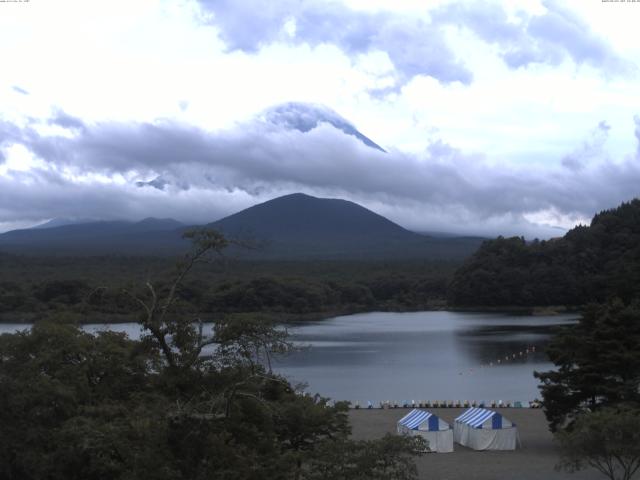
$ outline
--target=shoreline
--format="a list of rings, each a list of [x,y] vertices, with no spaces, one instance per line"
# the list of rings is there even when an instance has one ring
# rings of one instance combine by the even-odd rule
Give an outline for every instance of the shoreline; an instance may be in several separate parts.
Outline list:
[[[567,479],[596,480],[602,478],[602,474],[593,469],[573,474],[554,470],[560,456],[560,451],[550,432],[542,409],[518,408],[501,408],[496,410],[517,425],[521,447],[514,451],[475,451],[455,443],[453,453],[431,453],[416,457],[419,480],[437,479],[444,480],[464,479],[481,480],[495,480],[516,478],[520,480],[562,480]],[[365,409],[350,409],[348,416],[352,431],[352,438],[356,440],[369,440],[381,437],[388,433],[396,434],[396,422],[406,414],[406,409]],[[467,409],[461,408],[429,408],[430,411],[450,424]]]
[[[443,401],[432,401],[410,403],[404,402],[388,401],[378,402],[369,406],[360,405],[359,401],[352,402],[348,400],[336,401],[333,403],[343,402],[347,402],[350,410],[399,410],[397,411],[416,409],[435,409],[450,410],[455,409],[482,408],[499,410],[512,409],[520,410],[523,409],[542,409],[542,402],[537,398],[530,400],[508,401],[505,402],[492,400],[488,402],[474,400],[470,401],[466,400],[462,402],[449,400]]]
[[[568,314],[580,314],[585,306],[538,306],[530,307],[508,306],[482,306],[466,307],[433,304],[407,308],[385,308],[381,306],[371,309],[346,308],[321,312],[298,313],[288,312],[211,312],[203,314],[202,316],[214,317],[224,315],[250,315],[261,316],[278,323],[289,324],[295,324],[320,321],[340,316],[346,316],[358,314],[383,312],[398,313],[445,311],[464,313],[486,313],[509,314],[520,316],[552,316]],[[69,313],[73,315],[94,316],[103,317],[99,321],[79,322],[80,325],[136,323],[135,318],[137,313],[125,314],[109,314],[98,312],[83,314],[75,312],[62,311],[61,314]],[[40,312],[31,312],[17,313],[0,314],[0,324],[33,324],[40,315]],[[46,315],[53,313],[51,312],[42,312]]]

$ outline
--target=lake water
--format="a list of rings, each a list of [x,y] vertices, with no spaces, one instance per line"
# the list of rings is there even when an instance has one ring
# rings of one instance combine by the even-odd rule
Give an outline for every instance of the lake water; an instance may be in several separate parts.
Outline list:
[[[554,329],[573,322],[578,318],[574,315],[550,316],[519,316],[490,313],[467,313],[433,311],[405,313],[369,313],[338,317],[289,329],[297,341],[309,344],[310,348],[281,360],[277,366],[291,381],[308,381],[310,391],[337,399],[365,402],[427,400],[515,400],[528,401],[540,396],[533,370],[544,371],[554,368],[543,352]]]
[[[293,339],[303,349],[275,362],[274,368],[293,382],[306,382],[310,393],[318,392],[333,399],[377,403],[381,401],[464,400],[527,401],[540,396],[533,370],[544,371],[554,368],[543,352],[555,327],[575,322],[577,315],[547,316],[519,316],[491,313],[468,313],[432,311],[404,313],[384,312],[349,315],[288,327]],[[107,328],[128,333],[131,338],[139,338],[140,326],[132,324],[88,325],[84,329],[93,332]],[[24,325],[0,324],[0,333],[22,329]]]

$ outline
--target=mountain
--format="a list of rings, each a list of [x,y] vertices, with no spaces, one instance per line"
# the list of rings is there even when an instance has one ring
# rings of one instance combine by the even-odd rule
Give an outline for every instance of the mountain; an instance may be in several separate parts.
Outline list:
[[[354,125],[331,109],[323,105],[298,102],[289,102],[272,107],[265,111],[264,116],[265,120],[274,125],[303,132],[307,132],[315,128],[321,123],[326,123],[348,135],[355,137],[368,147],[384,152],[386,151],[370,139],[357,130]]]
[[[138,232],[146,232],[169,231],[177,230],[185,226],[183,223],[171,218],[162,218],[148,217],[131,225],[131,231]]]
[[[77,223],[10,231],[0,235],[0,250],[12,253],[61,254],[61,255],[116,254],[172,254],[181,249],[187,248],[187,244],[181,239],[181,229],[185,226],[180,222],[170,219],[147,218],[138,222],[120,221],[96,221],[84,223]]]
[[[277,198],[251,207],[205,226],[223,231],[228,237],[242,240],[253,245],[251,249],[232,248],[230,254],[252,259],[297,260],[339,259],[344,260],[405,259],[457,260],[467,257],[477,249],[483,239],[464,237],[432,237],[414,233],[355,203],[346,200],[318,198],[299,193]],[[0,251],[11,253],[28,253],[74,255],[120,254],[125,255],[177,255],[188,249],[188,244],[181,236],[187,227],[172,219],[149,218],[138,222],[110,221],[67,225],[43,229],[16,230],[0,235]]]
[[[594,216],[589,226],[578,226],[566,233],[563,237],[545,241],[526,242],[522,237],[500,238],[485,243],[456,273],[449,289],[449,300],[451,304],[469,306],[512,306],[583,305],[593,302],[601,302],[615,296],[627,302],[640,297],[640,199],[635,199],[614,209],[604,211]]]
[[[390,236],[407,237],[414,238],[414,234],[383,217],[355,203],[346,200],[318,198],[300,193],[296,193],[277,198],[248,208],[211,224],[212,228],[235,234],[244,233],[252,233],[267,239],[289,238],[294,239],[347,237],[356,236],[378,236],[386,238]]]
[[[277,198],[249,208],[208,225],[223,232],[229,236],[257,241],[261,248],[249,255],[272,258],[297,258],[312,259],[323,258],[346,259],[385,258],[393,259],[406,258],[459,259],[470,255],[481,243],[482,239],[464,238],[442,238],[428,237],[409,231],[385,218],[355,203],[346,200],[318,198],[299,193]]]
[[[29,228],[34,229],[41,229],[52,228],[69,225],[86,223],[90,223],[96,221],[89,219],[78,219],[78,220],[66,218],[54,218],[46,222]]]
[[[305,133],[310,131],[322,124],[327,124],[347,135],[354,137],[367,147],[385,153],[384,149],[362,133],[350,122],[333,110],[321,104],[298,102],[288,102],[273,106],[265,110],[255,117],[249,127],[259,126],[259,128],[267,125],[280,131],[294,130]],[[188,181],[172,178],[167,179],[160,175],[148,180],[135,181],[134,185],[139,188],[152,188],[162,191],[171,186],[183,189],[188,188]]]

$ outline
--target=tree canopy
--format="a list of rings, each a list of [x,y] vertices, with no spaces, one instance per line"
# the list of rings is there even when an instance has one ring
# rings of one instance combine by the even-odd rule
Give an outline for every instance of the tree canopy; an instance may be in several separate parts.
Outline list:
[[[630,480],[640,467],[640,409],[631,409],[624,407],[608,407],[581,417],[576,421],[571,430],[564,431],[556,435],[562,449],[562,457],[559,467],[574,472],[590,467],[595,468],[611,480]]]
[[[394,436],[367,442],[351,441],[345,403],[330,404],[323,396],[302,394],[270,369],[269,358],[290,348],[284,331],[253,317],[218,321],[211,333],[206,332],[194,312],[181,308],[180,287],[193,266],[211,254],[219,254],[226,245],[223,237],[207,232],[192,233],[194,248],[179,264],[172,281],[159,288],[151,281],[126,293],[138,306],[143,337],[137,342],[115,332],[86,333],[64,315],[37,323],[28,331],[0,336],[0,478],[10,480],[179,479],[316,479],[391,478],[399,480],[415,478],[414,452],[424,449],[419,440]]]
[[[448,300],[453,305],[495,306],[585,305],[592,302],[602,302],[615,296],[627,302],[640,295],[640,199],[635,199],[616,208],[595,215],[589,226],[579,226],[569,231],[564,237],[543,241],[526,242],[522,237],[504,238],[488,241],[457,270],[449,287]]]
[[[592,411],[600,407],[625,402],[636,403],[640,408],[640,306],[637,302],[627,306],[618,300],[601,306],[595,305],[588,308],[577,324],[565,328],[554,337],[547,350],[550,359],[558,368],[547,372],[536,372],[535,376],[541,380],[541,392],[544,400],[545,412],[553,430],[564,427],[581,413],[587,411]]]

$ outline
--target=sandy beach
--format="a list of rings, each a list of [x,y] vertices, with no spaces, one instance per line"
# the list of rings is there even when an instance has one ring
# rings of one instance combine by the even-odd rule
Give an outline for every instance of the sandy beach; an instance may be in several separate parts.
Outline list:
[[[442,454],[430,453],[417,458],[417,463],[420,479],[439,480],[497,480],[506,479],[529,480],[552,480],[559,479],[590,480],[605,479],[597,470],[586,470],[573,474],[555,471],[554,467],[559,458],[558,449],[554,443],[542,410],[536,409],[516,409],[504,408],[499,410],[505,417],[517,424],[522,447],[515,451],[474,451],[455,443],[453,453]],[[350,418],[354,439],[373,439],[396,431],[396,422],[410,410],[399,408],[393,409],[350,410]],[[428,409],[452,425],[454,419],[466,409],[448,408],[446,409]]]

